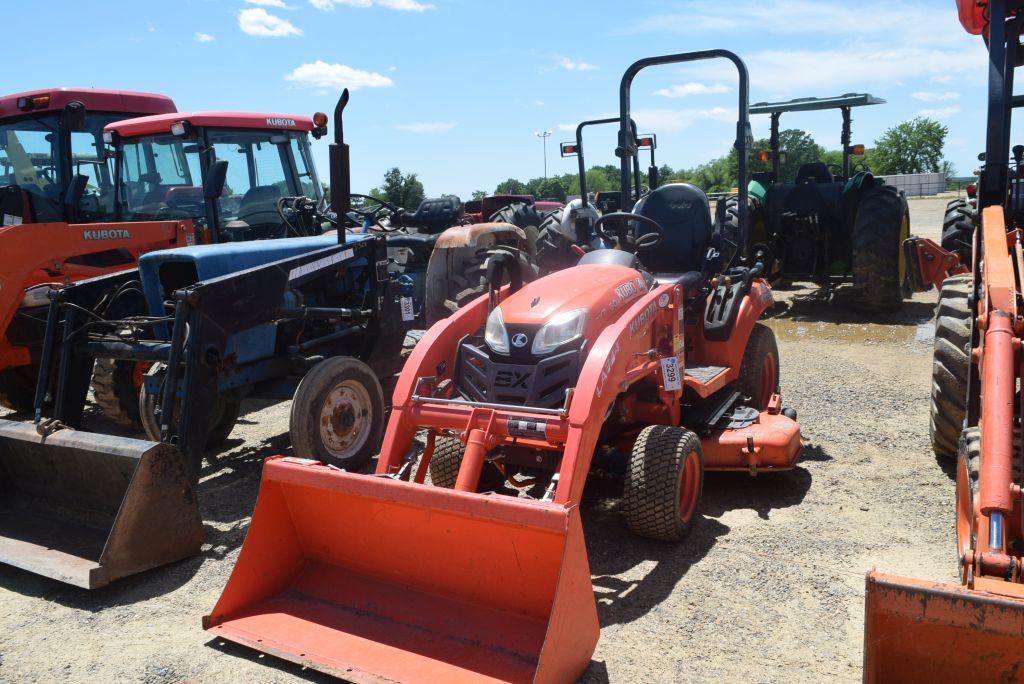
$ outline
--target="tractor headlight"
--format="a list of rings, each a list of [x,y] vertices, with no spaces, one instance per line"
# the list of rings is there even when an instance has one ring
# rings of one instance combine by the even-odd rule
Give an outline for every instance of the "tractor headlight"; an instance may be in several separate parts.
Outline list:
[[[541,327],[534,339],[531,352],[536,355],[547,354],[558,347],[581,337],[585,325],[587,314],[587,309],[578,309],[558,314]]]
[[[509,337],[503,319],[500,307],[495,307],[488,316],[486,323],[484,337],[485,342],[492,351],[499,353],[505,354],[509,353]]]

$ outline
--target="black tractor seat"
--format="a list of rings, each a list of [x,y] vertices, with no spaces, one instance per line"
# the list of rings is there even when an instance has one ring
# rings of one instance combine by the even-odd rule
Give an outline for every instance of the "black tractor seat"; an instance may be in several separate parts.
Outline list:
[[[414,213],[406,212],[402,214],[402,225],[410,227],[415,227],[426,233],[436,234],[458,224],[464,214],[464,208],[461,200],[455,197],[441,197],[443,198],[424,199]]]
[[[713,227],[707,195],[700,189],[690,183],[670,183],[657,188],[639,201],[632,212],[656,221],[664,231],[664,238],[655,245],[640,252],[640,261],[653,273],[684,273],[702,270],[705,257],[712,240]]]
[[[798,185],[805,183],[833,183],[835,179],[828,167],[824,162],[811,162],[803,164],[799,167],[795,182]]]

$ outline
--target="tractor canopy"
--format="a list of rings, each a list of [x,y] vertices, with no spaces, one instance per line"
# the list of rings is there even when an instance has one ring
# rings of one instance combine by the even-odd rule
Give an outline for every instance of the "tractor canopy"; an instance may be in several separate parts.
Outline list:
[[[126,118],[175,112],[175,104],[167,96],[149,93],[81,88],[54,88],[29,91],[0,96],[0,197],[7,226],[18,223],[79,222],[109,221],[113,218],[113,182],[108,164],[101,154],[103,129],[106,125]],[[80,198],[75,202],[67,202],[68,192],[76,175],[84,177]]]
[[[319,234],[319,230],[297,225],[285,218],[281,204],[289,198],[307,197],[317,206],[325,209],[322,186],[318,180],[310,149],[308,134],[319,137],[327,130],[308,116],[249,112],[191,112],[141,117],[109,124],[103,133],[108,143],[114,146],[117,162],[115,200],[118,221],[131,222],[190,218],[207,243],[235,242]]]

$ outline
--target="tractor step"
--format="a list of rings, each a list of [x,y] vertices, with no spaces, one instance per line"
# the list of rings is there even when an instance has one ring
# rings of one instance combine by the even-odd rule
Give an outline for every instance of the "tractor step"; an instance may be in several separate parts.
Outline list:
[[[696,364],[688,364],[685,368],[685,374],[693,378],[702,384],[708,384],[714,378],[728,369],[724,366]]]

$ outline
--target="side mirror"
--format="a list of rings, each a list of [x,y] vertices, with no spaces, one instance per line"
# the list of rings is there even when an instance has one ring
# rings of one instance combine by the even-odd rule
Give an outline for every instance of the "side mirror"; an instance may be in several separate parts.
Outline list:
[[[63,109],[61,115],[61,127],[70,132],[82,132],[86,130],[86,117],[87,111],[85,105],[79,101],[71,101]]]
[[[216,160],[210,167],[203,187],[204,199],[217,199],[221,197],[225,185],[228,166],[228,160]]]
[[[88,176],[81,174],[75,174],[72,178],[70,182],[64,198],[64,202],[66,217],[69,223],[73,223],[77,222],[79,214],[79,208],[87,186]]]

